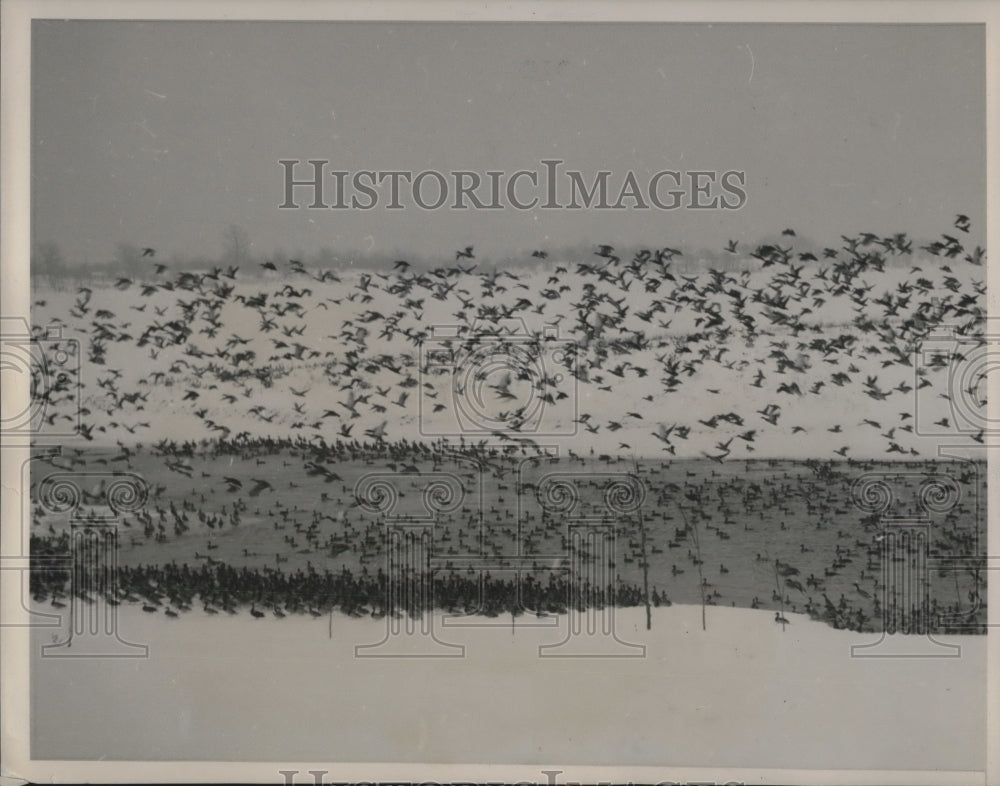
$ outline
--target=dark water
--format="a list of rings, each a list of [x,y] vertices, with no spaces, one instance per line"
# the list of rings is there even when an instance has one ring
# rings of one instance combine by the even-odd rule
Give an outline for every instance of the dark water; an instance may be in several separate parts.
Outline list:
[[[97,449],[54,460],[77,480],[87,501],[96,502],[111,472],[134,472],[151,487],[145,509],[121,517],[118,563],[123,566],[178,564],[196,566],[215,560],[228,566],[285,571],[348,571],[366,577],[387,569],[386,524],[407,524],[427,532],[430,564],[438,576],[492,577],[507,580],[571,578],[571,568],[595,585],[649,587],[654,602],[707,603],[807,612],[822,617],[828,600],[853,621],[860,610],[864,627],[879,629],[888,604],[900,608],[925,595],[939,621],[956,615],[979,624],[985,622],[985,574],[981,564],[985,542],[985,464],[960,461],[880,462],[810,462],[775,460],[716,462],[496,456],[445,457],[403,453],[316,455],[287,447],[270,453],[257,449],[169,458],[142,451],[127,455]],[[53,538],[66,529],[68,516],[47,514],[34,498],[32,535]],[[379,511],[358,503],[358,495],[379,499],[371,484],[396,496]],[[64,471],[38,460],[32,473],[33,491],[50,472]],[[955,619],[944,628],[973,631]],[[271,484],[251,496],[256,479]]]

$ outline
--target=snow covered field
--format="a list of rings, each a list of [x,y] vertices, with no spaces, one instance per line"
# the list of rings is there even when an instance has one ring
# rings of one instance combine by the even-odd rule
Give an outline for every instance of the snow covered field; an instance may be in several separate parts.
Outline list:
[[[479,620],[496,628],[438,628],[440,639],[465,646],[465,658],[355,658],[355,645],[379,642],[385,635],[385,621],[327,618],[211,618],[197,610],[176,621],[122,606],[118,629],[125,640],[149,645],[149,658],[130,660],[39,657],[39,646],[64,638],[58,630],[33,631],[31,656],[32,756],[41,759],[286,761],[342,764],[350,761],[688,766],[758,768],[975,770],[984,767],[985,637],[942,637],[940,641],[961,646],[954,658],[854,658],[851,647],[878,641],[878,636],[836,630],[789,613],[789,625],[776,624],[770,612],[710,607],[704,631],[698,606],[655,608],[650,632],[640,609],[618,610],[615,628],[621,641],[645,646],[645,657],[621,659],[539,658],[539,645],[557,643],[566,637],[566,617],[559,618],[559,628],[511,628],[510,620]],[[882,652],[952,652],[923,639],[889,637]]]

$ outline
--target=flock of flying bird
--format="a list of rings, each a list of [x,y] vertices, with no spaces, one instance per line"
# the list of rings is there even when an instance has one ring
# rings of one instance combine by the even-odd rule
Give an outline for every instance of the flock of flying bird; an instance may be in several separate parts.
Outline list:
[[[879,435],[885,456],[918,457],[914,401],[921,396],[933,402],[938,432],[952,433],[951,397],[967,395],[976,408],[984,405],[981,373],[967,380],[965,391],[947,387],[954,358],[942,354],[915,361],[914,346],[946,325],[969,347],[977,347],[985,313],[985,282],[976,278],[986,255],[947,234],[924,246],[920,264],[911,263],[913,241],[904,235],[844,237],[842,248],[798,253],[783,241],[750,248],[744,269],[688,269],[678,249],[642,250],[624,262],[611,246],[599,246],[592,260],[543,266],[547,252],[535,251],[535,269],[480,270],[471,246],[456,253],[455,263],[422,271],[401,260],[385,271],[311,269],[299,261],[265,262],[248,277],[236,265],[168,275],[168,266],[156,262],[150,274],[76,289],[67,335],[81,338],[81,439],[118,450],[108,463],[129,462],[147,436],[168,471],[198,481],[190,459],[198,439],[223,446],[222,453],[310,446],[303,474],[335,486],[344,480],[331,462],[345,453],[384,452],[411,439],[412,458],[395,460],[402,471],[419,471],[419,437],[438,451],[455,435],[459,451],[500,445],[503,453],[545,453],[538,420],[565,441],[570,459],[632,455],[706,458],[723,465],[728,458],[750,458],[765,435],[781,442],[811,436],[819,453],[837,433],[849,444],[863,434]],[[275,493],[275,479],[226,476],[222,483],[246,505]],[[77,401],[64,384],[48,386],[46,424],[57,429]],[[454,428],[457,398],[491,414],[466,433]],[[61,292],[35,301],[35,330],[43,331],[50,306],[57,311]],[[831,400],[858,420],[817,425]],[[535,319],[558,333],[517,333],[518,319]],[[485,343],[493,347],[487,366],[462,369]],[[828,454],[850,460],[853,446],[845,443]],[[431,325],[458,327],[443,339]],[[969,232],[968,218],[958,216],[956,232]],[[739,244],[730,241],[725,251],[738,259]],[[449,360],[440,364],[432,351],[444,350]],[[86,463],[69,452],[64,461]],[[983,432],[967,436],[981,444]]]
[[[951,235],[925,246],[923,264],[889,267],[889,258],[911,255],[912,241],[901,235],[882,238],[866,232],[821,256],[774,244],[758,246],[748,254],[760,269],[735,272],[711,269],[689,276],[671,267],[678,250],[640,251],[626,264],[606,245],[589,261],[556,265],[550,275],[447,265],[419,273],[401,260],[388,272],[309,270],[301,262],[263,263],[265,278],[240,281],[237,266],[166,276],[116,279],[112,290],[81,286],[69,312],[83,338],[86,387],[81,434],[86,439],[157,435],[148,412],[193,414],[201,423],[187,432],[222,438],[283,430],[327,438],[379,440],[413,435],[401,426],[419,421],[420,434],[445,433],[434,425],[435,418],[453,419],[454,400],[473,393],[454,384],[460,373],[431,363],[432,323],[452,323],[466,334],[438,342],[459,360],[475,342],[515,346],[503,323],[528,316],[557,329],[560,335],[517,344],[530,354],[527,362],[511,352],[504,374],[478,374],[492,420],[467,435],[529,444],[541,410],[552,433],[593,435],[606,452],[647,452],[651,444],[672,455],[726,459],[739,444],[744,456],[754,451],[757,437],[771,431],[786,439],[816,430],[817,418],[789,424],[785,413],[822,414],[808,399],[819,395],[825,403],[853,401],[850,412],[867,415],[883,402],[898,402],[894,413],[825,427],[832,434],[871,430],[882,437],[886,454],[914,455],[914,399],[941,399],[932,430],[950,432],[950,399],[956,392],[982,407],[982,377],[970,379],[966,390],[950,391],[944,378],[953,361],[946,355],[915,364],[913,349],[936,329],[950,325],[974,347],[985,316],[984,281],[952,271],[953,260],[980,266],[983,250],[968,251]],[[717,398],[724,405],[697,418],[679,419],[675,410]],[[49,426],[73,415],[59,410],[59,388],[50,389]],[[677,450],[694,433],[700,435],[698,447]],[[849,443],[830,451],[845,458],[853,448]],[[588,410],[587,401],[619,405]],[[34,303],[39,316],[45,313],[45,299]],[[763,403],[749,410],[738,399]],[[456,256],[473,258],[471,246]]]
[[[940,399],[932,431],[952,432],[950,398],[957,393],[982,407],[981,376],[957,392],[928,378],[952,367],[947,354],[915,364],[913,349],[941,326],[952,326],[973,346],[985,315],[984,281],[952,271],[952,260],[979,266],[983,250],[968,251],[950,234],[923,247],[927,260],[903,267],[888,260],[912,255],[912,241],[902,235],[881,238],[865,232],[817,256],[774,243],[750,251],[758,271],[709,269],[689,276],[672,267],[678,250],[640,251],[626,264],[607,246],[598,247],[594,261],[555,265],[552,274],[478,270],[475,263],[415,272],[402,260],[387,272],[311,270],[299,262],[261,264],[264,279],[238,280],[238,266],[166,276],[164,264],[143,281],[120,277],[107,289],[81,286],[69,311],[83,340],[87,383],[80,434],[103,442],[158,433],[147,414],[128,422],[129,413],[193,414],[201,423],[185,432],[223,438],[281,430],[349,440],[413,436],[401,426],[418,422],[422,434],[436,434],[435,418],[453,419],[454,398],[477,394],[488,424],[467,434],[530,445],[540,412],[553,433],[592,435],[605,452],[649,452],[651,445],[674,456],[706,456],[722,462],[739,445],[748,456],[758,436],[771,431],[785,440],[815,429],[825,405],[850,400],[866,415],[883,402],[899,402],[894,412],[825,426],[830,435],[873,429],[889,454],[914,455],[914,400]],[[466,334],[438,342],[458,359],[476,342],[515,346],[503,322],[534,316],[561,335],[516,344],[530,359],[510,353],[505,374],[472,374],[488,392],[457,387],[455,370],[431,363],[432,323],[452,323]],[[73,417],[57,405],[73,398],[55,386],[49,389],[48,426]],[[675,417],[677,408],[693,414],[717,397],[725,406],[686,421]],[[789,424],[786,413],[795,409],[812,419]],[[848,444],[829,450],[845,458],[854,447]],[[697,449],[686,444],[693,432],[700,437]],[[956,227],[968,231],[967,217],[958,216]],[[34,303],[39,316],[45,313],[45,299]],[[455,256],[473,260],[471,246]],[[738,399],[762,403],[749,410]],[[819,395],[823,405],[804,404]]]

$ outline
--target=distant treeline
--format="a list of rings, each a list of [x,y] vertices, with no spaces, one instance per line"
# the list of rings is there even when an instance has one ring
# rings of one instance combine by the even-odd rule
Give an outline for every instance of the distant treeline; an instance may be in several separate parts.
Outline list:
[[[273,275],[264,265],[270,263],[280,269],[294,259],[311,269],[338,271],[353,269],[390,270],[398,260],[404,260],[416,271],[456,265],[456,251],[448,251],[437,257],[409,254],[403,251],[390,254],[370,254],[358,251],[324,248],[315,253],[287,252],[279,249],[269,254],[255,253],[245,233],[235,226],[228,232],[225,251],[217,256],[187,256],[129,243],[119,243],[112,258],[102,262],[80,262],[69,257],[54,243],[46,242],[36,245],[31,258],[31,274],[34,278],[86,280],[125,277],[142,280],[154,277],[160,265],[173,274],[184,271],[199,272],[238,267],[240,276],[251,278]],[[719,249],[693,249],[673,243],[657,248],[627,244],[604,247],[623,260],[649,258],[666,251],[675,271],[692,273],[710,268],[730,272],[760,269],[763,260],[753,255],[760,249],[772,246],[784,249],[800,264],[822,266],[830,251],[843,251],[841,242],[836,249],[827,249],[807,239],[773,232],[754,242],[720,240]],[[477,272],[491,272],[495,269],[549,269],[561,264],[592,261],[607,257],[599,252],[602,247],[590,243],[555,248],[528,250],[500,258],[463,258],[457,262],[466,270],[474,266]],[[923,245],[911,239],[899,244],[900,234],[877,239],[872,248],[891,267],[911,265],[915,255],[924,259]]]

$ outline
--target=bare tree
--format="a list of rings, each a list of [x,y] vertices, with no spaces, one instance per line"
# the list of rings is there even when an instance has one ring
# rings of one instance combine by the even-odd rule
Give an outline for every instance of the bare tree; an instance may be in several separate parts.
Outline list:
[[[139,247],[131,243],[121,242],[116,245],[114,256],[114,262],[116,267],[124,272],[132,274],[140,270],[142,251]]]
[[[37,245],[31,259],[31,270],[32,274],[49,275],[59,275],[65,271],[65,260],[57,244],[53,242],[44,242]]]
[[[242,226],[232,224],[225,230],[225,263],[233,265],[242,265],[250,260],[250,250],[252,243],[247,232]]]

